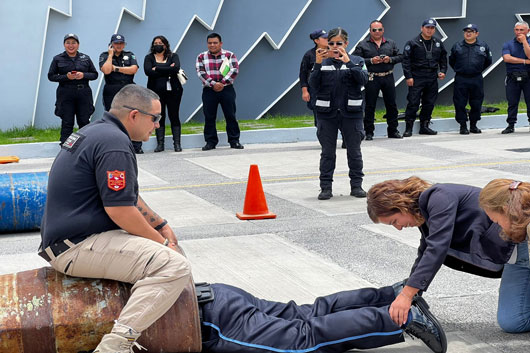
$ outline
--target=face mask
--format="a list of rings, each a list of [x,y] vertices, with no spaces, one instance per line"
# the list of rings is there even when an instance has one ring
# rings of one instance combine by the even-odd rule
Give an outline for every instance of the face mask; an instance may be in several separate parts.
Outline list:
[[[164,50],[164,46],[162,45],[154,45],[153,48],[154,52],[157,53],[162,53]]]

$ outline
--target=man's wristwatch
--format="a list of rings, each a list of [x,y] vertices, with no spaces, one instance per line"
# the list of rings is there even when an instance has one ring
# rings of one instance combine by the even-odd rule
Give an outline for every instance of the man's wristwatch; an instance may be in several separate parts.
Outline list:
[[[119,67],[115,67],[114,70],[114,72],[120,72],[119,69]]]

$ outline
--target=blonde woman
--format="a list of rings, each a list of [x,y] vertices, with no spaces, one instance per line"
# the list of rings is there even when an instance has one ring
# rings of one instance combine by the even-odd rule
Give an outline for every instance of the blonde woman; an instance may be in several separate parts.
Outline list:
[[[530,332],[530,271],[529,256],[530,208],[530,183],[515,181],[508,179],[494,179],[481,191],[479,200],[480,205],[491,219],[502,227],[501,236],[516,243],[516,254],[512,255],[513,262],[506,264],[502,276],[499,294],[497,319],[500,326],[505,332],[513,333]]]

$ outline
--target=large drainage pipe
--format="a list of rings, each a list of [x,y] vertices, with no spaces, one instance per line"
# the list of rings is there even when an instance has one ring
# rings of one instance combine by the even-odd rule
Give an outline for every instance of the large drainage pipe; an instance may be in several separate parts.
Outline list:
[[[47,172],[36,172],[34,173],[12,173],[0,174],[0,233],[6,233],[35,230],[39,229],[43,214],[46,201],[48,174]]]
[[[104,334],[109,332],[130,295],[131,285],[108,280],[77,278],[66,276],[49,267],[0,276],[0,352],[21,353],[69,353],[84,352],[94,350]],[[193,282],[191,279],[188,284],[172,308],[161,318],[143,333],[138,342],[150,352],[201,352],[201,338],[197,299]]]

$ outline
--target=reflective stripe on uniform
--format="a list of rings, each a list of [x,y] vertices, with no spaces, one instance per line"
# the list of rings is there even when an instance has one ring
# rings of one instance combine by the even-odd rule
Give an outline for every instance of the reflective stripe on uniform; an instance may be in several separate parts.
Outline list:
[[[334,66],[330,65],[326,65],[321,67],[321,71],[332,71],[337,69]]]
[[[352,100],[348,99],[348,105],[351,106],[361,106],[362,104],[362,99],[358,100]]]
[[[330,101],[316,100],[315,105],[315,106],[326,107],[330,107]]]

